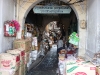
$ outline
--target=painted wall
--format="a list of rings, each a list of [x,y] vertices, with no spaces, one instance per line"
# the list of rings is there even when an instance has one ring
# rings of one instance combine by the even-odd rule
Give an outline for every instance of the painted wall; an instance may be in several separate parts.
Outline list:
[[[94,54],[95,53],[99,51],[100,53],[100,12],[99,7],[100,9],[100,3],[99,5],[100,1],[100,0],[88,0],[87,3],[88,7],[87,5],[87,39],[86,52],[86,56],[87,54],[86,58],[89,58],[91,60],[93,58]]]
[[[15,11],[15,2],[14,1],[16,0],[0,0],[0,53],[3,52],[4,52],[9,49],[12,49],[12,43],[14,39],[14,37],[4,37],[3,27],[4,21],[11,20],[15,19],[14,15],[15,16],[14,12],[15,13],[14,9]]]

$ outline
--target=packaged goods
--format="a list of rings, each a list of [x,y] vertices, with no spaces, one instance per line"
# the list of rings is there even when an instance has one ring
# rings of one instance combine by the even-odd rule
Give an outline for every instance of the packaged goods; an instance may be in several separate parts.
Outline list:
[[[7,54],[8,53],[12,55],[18,56],[19,58],[19,62],[17,62],[18,66],[16,68],[17,71],[20,65],[20,60],[21,62],[20,58],[20,54],[15,50],[7,50]]]
[[[19,75],[24,75],[24,66],[20,66],[19,71]]]
[[[24,75],[26,75],[27,71],[27,65],[24,65]]]
[[[35,50],[35,48],[33,44],[32,46],[32,50]]]
[[[16,53],[20,54],[20,66],[24,64],[25,60],[24,57],[25,59],[25,51],[21,48],[17,48],[19,49],[9,50],[6,52],[12,54],[18,54]]]
[[[38,50],[38,46],[34,46],[34,50]]]
[[[67,73],[65,72],[66,70],[65,60],[61,61],[63,60],[59,60],[58,66],[59,66],[60,73],[61,75],[65,75]]]
[[[18,69],[20,61],[20,57],[16,55],[12,55],[7,53],[1,53],[0,56],[0,68],[5,69],[12,70],[16,71]]]
[[[13,70],[9,70],[3,69],[0,68],[0,75],[14,75],[15,72]]]
[[[83,61],[79,61],[81,62],[69,62],[71,63],[67,62],[66,63],[66,75],[96,75],[96,66],[95,66],[89,62]]]
[[[19,69],[16,71],[15,71],[13,75],[19,75]]]
[[[25,50],[21,48],[16,49],[21,52],[21,60],[22,60],[20,65],[23,66],[25,63]]]
[[[34,59],[30,58],[28,64],[27,62],[27,66],[28,70],[31,64],[32,64],[32,60]]]
[[[23,39],[16,39],[18,40],[14,40],[13,45],[14,49],[22,48],[26,51],[24,52],[27,52],[31,50],[31,46],[30,48],[31,44],[30,41],[26,39],[27,40]]]
[[[38,46],[38,42],[37,37],[33,37],[33,40],[32,45],[37,46]]]
[[[25,53],[25,63],[26,65],[29,61],[29,59],[30,51],[26,52]]]
[[[100,67],[96,67],[96,75],[100,75]]]
[[[31,50],[31,56],[33,60],[36,60],[37,59],[38,51],[37,50],[33,50],[32,52]]]
[[[69,43],[76,45],[78,45],[79,39],[78,34],[75,32],[73,32],[69,37]]]
[[[65,58],[65,54],[59,54],[59,60],[64,60]]]

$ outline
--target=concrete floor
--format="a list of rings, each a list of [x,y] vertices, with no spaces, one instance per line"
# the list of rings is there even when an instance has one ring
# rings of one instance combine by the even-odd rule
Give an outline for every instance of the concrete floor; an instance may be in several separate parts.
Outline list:
[[[40,63],[35,67],[34,67],[28,71],[27,75],[57,75],[56,71],[58,66],[56,65],[58,64],[57,61],[57,48],[53,48],[55,47],[51,48],[50,50]]]

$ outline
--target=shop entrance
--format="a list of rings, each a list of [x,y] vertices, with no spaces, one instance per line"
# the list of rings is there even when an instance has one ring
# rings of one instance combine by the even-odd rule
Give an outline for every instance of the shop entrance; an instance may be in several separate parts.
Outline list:
[[[37,37],[38,43],[38,45],[40,45],[40,44],[43,40],[44,39],[49,40],[47,39],[50,39],[45,36],[46,34],[49,38],[50,36],[50,31],[54,33],[59,34],[59,30],[62,37],[63,35],[64,42],[65,40],[67,45],[69,42],[69,38],[70,34],[74,32],[78,33],[78,23],[77,18],[73,10],[71,9],[72,10],[68,13],[60,13],[60,14],[58,13],[54,14],[56,13],[50,14],[52,13],[34,13],[36,12],[32,10],[36,7],[33,7],[28,14],[25,21],[25,30],[26,28],[25,33],[25,37],[28,37],[27,33],[31,34],[33,38],[34,37]],[[54,36],[56,37],[52,39],[54,40],[53,41],[54,43],[57,42],[57,38],[59,38],[59,36]],[[51,35],[51,36],[55,37],[53,36],[55,35]],[[39,48],[40,46],[38,46],[38,50]],[[42,3],[38,4],[39,5]],[[48,32],[48,35],[47,34]]]
[[[56,52],[52,52],[52,50],[51,52],[52,48],[56,46],[56,50],[57,50],[57,45],[56,45],[60,37],[63,37],[64,45],[64,46],[66,45],[67,46],[66,48],[66,52],[68,48],[67,47],[69,47],[69,38],[70,34],[74,32],[78,33],[78,23],[77,18],[73,10],[71,9],[72,10],[68,13],[57,13],[57,11],[55,15],[55,13],[50,14],[52,13],[47,14],[49,13],[35,13],[35,11],[33,11],[33,8],[35,7],[33,7],[28,14],[25,21],[25,38],[27,38],[32,37],[33,40],[32,44],[32,48],[33,52],[32,53],[35,51],[39,52],[38,53],[40,52],[40,55],[39,55],[41,58],[41,54],[43,56],[45,56],[47,53],[48,55],[45,57],[49,59],[45,59],[48,60],[44,62],[46,64],[44,65],[42,62],[42,65],[40,64],[42,67],[43,65],[46,66],[47,67],[43,67],[45,68],[38,66],[43,69],[40,70],[45,69],[46,69],[50,68],[50,69],[54,68],[56,67],[53,67],[52,68],[51,67],[52,65],[50,65],[50,63],[53,64],[53,66],[54,66],[55,61],[54,63],[54,61],[58,58],[56,57],[55,56],[55,55],[57,51]],[[50,62],[50,60],[54,60],[52,62],[48,63],[49,60]],[[35,60],[38,58],[34,56],[35,59],[33,60]],[[52,53],[49,55],[48,52]],[[55,49],[53,49],[54,51],[55,51]],[[48,66],[46,65],[47,63],[48,65]],[[34,69],[35,70],[38,68]],[[38,5],[40,5],[39,3]],[[42,50],[43,48],[43,52]],[[57,63],[56,64],[57,66]]]
[[[84,58],[85,52],[85,39],[86,31],[85,26],[86,16],[86,12],[85,6],[84,9],[83,8],[80,3],[73,5],[68,5],[73,9],[70,14],[71,15],[65,14],[37,14],[35,13],[34,15],[32,8],[36,6],[37,5],[45,4],[46,2],[51,1],[48,3],[51,3],[53,1],[57,2],[58,4],[61,3],[61,5],[65,4],[66,6],[68,2],[72,0],[67,1],[65,0],[60,0],[62,1],[58,0],[59,1],[51,0],[47,0],[49,1],[43,0],[30,0],[26,1],[22,1],[18,2],[20,7],[20,3],[21,4],[23,4],[20,8],[19,6],[17,18],[20,24],[21,24],[21,28],[18,34],[17,38],[21,38],[21,34],[24,32],[22,32],[25,28],[25,31],[28,31],[28,34],[26,34],[25,33],[25,38],[27,35],[29,36],[39,36],[39,38],[34,38],[35,42],[35,43],[32,44],[35,45],[32,49],[39,50],[39,46],[40,48],[42,47],[38,44],[38,45],[36,44],[42,42],[40,41],[45,39],[40,38],[44,35],[41,34],[45,31],[50,31],[47,29],[51,29],[47,27],[53,23],[57,24],[57,29],[55,31],[60,28],[60,31],[64,33],[65,36],[66,34],[66,38],[68,41],[68,36],[74,31],[78,33],[79,35],[79,39],[80,39],[78,47],[79,47],[78,56],[83,56]],[[52,69],[49,73],[48,71],[49,74],[46,74],[47,71],[44,72],[46,73],[43,73],[41,70],[39,73],[45,75],[43,74],[49,75],[51,73]],[[83,6],[87,5],[86,4],[86,1],[85,1],[82,3],[86,5]],[[47,46],[45,47],[48,49],[50,49]],[[75,2],[76,0],[71,1],[73,2],[73,1]],[[33,34],[31,35],[30,34],[31,32]],[[45,44],[47,43],[43,43],[43,45]],[[44,65],[40,65],[40,67],[42,66]],[[29,15],[30,17],[30,18],[28,17]],[[35,30],[34,31],[34,32],[31,31]],[[38,43],[37,40],[36,39],[38,39]],[[45,42],[47,42],[46,39]],[[46,53],[47,52],[43,53],[46,54]],[[63,32],[66,31],[65,33]],[[47,49],[46,51],[48,52]],[[27,29],[26,27],[27,25]],[[52,54],[54,54],[53,52]],[[44,64],[43,62],[42,64]],[[37,73],[39,72],[35,72]],[[31,14],[33,15],[30,15]]]
[[[77,21],[79,37],[80,41],[79,42],[79,49],[78,56],[83,56],[84,58],[85,54],[85,46],[86,42],[85,44],[86,40],[85,38],[86,36],[86,31],[85,27],[86,17],[86,8],[85,10],[86,6],[86,1],[82,2],[83,5],[81,7],[81,3],[78,3],[74,5],[70,5],[71,7],[74,11],[77,17]],[[17,15],[18,13],[17,18],[17,19],[21,25],[21,28],[17,35],[17,39],[18,37],[20,40],[21,36],[22,32],[23,34],[22,30],[23,31],[25,24],[24,26],[26,18],[30,10],[37,4],[43,1],[41,0],[36,0],[32,1],[34,0],[30,0],[28,1],[22,1],[18,2],[19,4],[19,9],[16,11],[18,11]],[[63,0],[62,1],[63,3],[67,3],[69,1]],[[53,20],[49,22],[55,21],[56,20]],[[49,23],[50,22],[46,23],[49,24]],[[21,5],[22,4],[24,5]]]

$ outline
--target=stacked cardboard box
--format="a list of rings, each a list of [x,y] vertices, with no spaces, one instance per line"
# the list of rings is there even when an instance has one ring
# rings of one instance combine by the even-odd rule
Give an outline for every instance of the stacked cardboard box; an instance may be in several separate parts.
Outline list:
[[[25,52],[27,52],[31,50],[31,45],[30,40],[24,39],[16,39],[18,40],[14,40],[13,44],[13,48],[16,49],[21,48],[25,50]]]
[[[100,67],[96,67],[96,75],[100,75]]]
[[[19,68],[20,62],[20,58],[18,54],[14,55],[13,55],[6,53],[1,53],[0,56],[0,74],[3,75],[20,75],[18,74],[19,72]]]
[[[15,40],[13,44],[13,48],[15,49],[19,49],[17,48],[21,49],[21,47],[24,51],[25,49],[25,54],[24,61],[25,59],[24,64],[23,66],[22,64],[22,69],[24,65],[24,70],[27,69],[25,67],[29,61],[29,56],[31,51],[32,43],[31,44],[32,40],[30,39],[21,39],[19,40]],[[24,71],[24,72],[25,72],[26,71]]]
[[[68,62],[66,60],[66,75],[74,75],[72,74],[79,75],[96,75],[96,66],[95,66],[89,62],[83,61],[73,62],[75,61],[70,62],[72,61]]]

